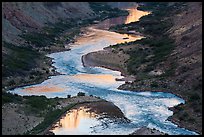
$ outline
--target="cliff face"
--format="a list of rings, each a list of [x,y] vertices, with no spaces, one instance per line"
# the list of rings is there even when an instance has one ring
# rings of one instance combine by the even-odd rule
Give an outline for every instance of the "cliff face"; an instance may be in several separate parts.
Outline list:
[[[23,32],[27,32],[31,31],[38,30],[43,27],[48,23],[54,23],[58,21],[60,20],[58,19],[67,19],[67,20],[76,18],[83,19],[92,17],[94,13],[93,12],[89,6],[90,5],[86,2],[3,2],[2,5],[2,40],[10,43],[17,44],[21,41],[19,37],[17,35],[21,34]]]

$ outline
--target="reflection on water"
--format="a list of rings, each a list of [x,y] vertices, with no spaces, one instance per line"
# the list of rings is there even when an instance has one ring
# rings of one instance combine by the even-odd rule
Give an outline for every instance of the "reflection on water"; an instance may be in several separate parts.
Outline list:
[[[124,16],[115,18],[107,19],[103,21],[98,24],[97,23],[97,28],[101,29],[105,29],[106,30],[110,28],[112,26],[122,24],[127,24],[133,22],[139,21],[139,19],[143,16],[150,14],[150,12],[137,10],[137,6],[135,7],[136,6],[132,7],[131,7],[127,9],[128,8],[124,8],[123,10],[127,10],[129,13],[129,15],[128,16]]]
[[[59,92],[65,90],[63,88],[59,87],[58,87],[55,85],[51,85],[39,86],[40,85],[32,87],[27,87],[22,90],[24,92],[34,93],[37,92]]]
[[[85,28],[87,29],[87,34],[77,38],[76,41],[71,47],[82,46],[83,46],[87,43],[89,43],[89,48],[90,46],[90,44],[94,43],[95,44],[101,44],[100,41],[101,39],[103,43],[102,42],[103,49],[105,46],[105,42],[110,42],[108,43],[115,44],[120,43],[129,42],[141,39],[145,37],[139,35],[123,34],[115,33],[117,32],[112,32],[104,30],[96,29],[98,25],[99,27],[100,25],[99,23],[97,26]],[[97,51],[101,49],[95,49],[101,46],[95,46],[93,50]],[[127,39],[124,39],[125,38]]]
[[[72,109],[65,114],[67,115],[64,116],[54,125],[52,130],[49,130],[56,134],[60,135],[71,134],[85,134],[83,133],[89,134],[87,133],[91,132],[91,126],[97,123],[97,119],[96,118],[97,114],[93,112],[89,112],[88,110],[90,109],[84,107],[80,107],[78,108]]]
[[[139,21],[139,19],[143,16],[150,14],[150,12],[142,11],[136,9],[138,8],[129,8],[131,9],[126,9],[129,11],[129,15],[127,17],[125,21],[125,25],[126,24],[133,22]]]
[[[116,84],[116,82],[115,78],[119,78],[117,77],[112,76],[114,75],[106,74],[76,74],[78,75],[73,75],[72,78],[77,79],[77,80],[87,82],[91,84],[92,83],[101,85],[106,84],[113,85],[115,82]]]
[[[119,72],[97,67],[91,68],[83,67],[81,60],[82,55],[92,52],[100,50],[110,45],[127,41],[134,41],[136,38],[141,40],[141,36],[132,37],[131,35],[124,34],[124,35],[117,33],[93,28],[95,27],[90,27],[89,34],[88,36],[84,35],[82,37],[78,37],[77,42],[72,45],[71,44],[72,50],[63,52],[53,53],[48,56],[53,58],[53,65],[58,72],[66,75],[60,75],[54,76],[40,84],[32,85],[28,87],[18,88],[11,91],[10,92],[22,95],[44,95],[48,97],[66,97],[68,94],[72,96],[77,95],[78,92],[83,92],[89,95],[99,96],[104,99],[112,102],[121,109],[125,116],[132,121],[130,124],[115,124],[109,123],[107,128],[104,129],[96,119],[96,115],[88,112],[85,108],[75,109],[69,112],[55,125],[57,127],[52,131],[56,134],[66,135],[67,134],[93,134],[93,128],[95,133],[106,134],[128,134],[134,132],[136,127],[138,127],[147,125],[160,130],[165,133],[178,135],[185,134],[194,134],[196,133],[180,128],[166,119],[173,114],[168,108],[183,102],[183,100],[171,94],[154,92],[136,92],[116,90],[122,81],[115,81],[115,75],[117,78],[120,74]],[[106,27],[108,28],[112,25],[127,23],[138,20],[142,16],[147,14],[147,12],[141,12],[134,8],[130,8],[129,12],[131,12],[129,17],[122,17],[106,20],[103,22],[98,24],[102,28]],[[137,11],[139,15],[135,14]],[[127,37],[129,39],[123,39]]]

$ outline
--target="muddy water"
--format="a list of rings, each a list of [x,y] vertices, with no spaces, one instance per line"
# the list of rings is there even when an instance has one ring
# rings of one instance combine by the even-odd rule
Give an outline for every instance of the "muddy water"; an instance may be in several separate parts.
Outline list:
[[[121,73],[120,72],[98,67],[83,67],[81,60],[82,56],[88,53],[100,50],[107,46],[119,43],[137,40],[142,38],[142,36],[135,36],[123,35],[118,33],[107,31],[106,28],[113,24],[117,24],[121,21],[127,23],[133,21],[138,21],[139,17],[146,15],[148,13],[139,11],[134,8],[128,8],[130,15],[124,19],[124,17],[107,20],[95,26],[85,28],[86,34],[76,39],[75,43],[71,45],[71,51],[60,52],[47,55],[53,59],[53,65],[61,75],[51,77],[40,84],[23,87],[9,91],[15,93],[22,95],[44,95],[48,97],[67,97],[67,95],[75,96],[79,92],[83,92],[89,95],[99,96],[104,99],[112,102],[121,109],[124,114],[131,122],[129,123],[116,123],[112,122],[108,123],[105,122],[105,127],[100,125],[104,125],[104,119],[98,120],[91,114],[87,114],[86,110],[82,108],[79,110],[72,110],[58,122],[52,131],[56,134],[66,135],[69,134],[129,134],[131,133],[140,127],[145,126],[151,128],[155,128],[165,133],[178,135],[183,134],[195,134],[195,133],[179,127],[166,119],[174,113],[167,108],[177,105],[181,103],[185,103],[184,100],[170,93],[158,92],[135,92],[118,90],[117,87],[125,82],[123,81],[116,81],[115,78],[122,78]],[[128,37],[128,39],[123,39],[124,37]]]

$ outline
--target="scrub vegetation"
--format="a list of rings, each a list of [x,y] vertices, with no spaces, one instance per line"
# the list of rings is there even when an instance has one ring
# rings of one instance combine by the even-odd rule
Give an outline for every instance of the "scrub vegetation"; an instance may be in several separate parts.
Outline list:
[[[182,97],[186,102],[185,104],[174,108],[174,114],[171,120],[180,125],[200,133],[202,133],[201,123],[202,119],[202,80],[200,71],[201,67],[200,53],[198,51],[202,48],[200,44],[201,39],[199,39],[200,35],[199,27],[194,28],[195,22],[182,16],[192,16],[198,20],[200,16],[199,12],[194,10],[190,4],[185,2],[166,3],[162,2],[146,2],[137,9],[147,11],[151,11],[151,14],[142,17],[139,22],[133,22],[128,24],[124,24],[111,27],[110,30],[122,33],[128,33],[133,30],[139,32],[145,36],[145,38],[133,42],[114,45],[110,46],[116,50],[119,50],[123,47],[133,45],[130,49],[123,52],[131,57],[126,61],[126,65],[129,75],[134,75],[136,78],[134,82],[125,84],[119,87],[119,89],[138,91],[167,91]],[[194,62],[196,66],[190,60],[185,62],[183,60],[190,57],[188,56],[196,56]],[[181,28],[185,29],[182,34],[175,33],[180,30],[171,31],[180,25],[177,29]],[[195,52],[187,48],[191,45],[194,45]],[[175,20],[179,20],[177,18],[181,19],[175,25]],[[183,25],[187,21],[192,23]],[[187,35],[192,37],[187,39]],[[198,3],[196,6],[200,8]],[[199,31],[195,34],[194,31]]]

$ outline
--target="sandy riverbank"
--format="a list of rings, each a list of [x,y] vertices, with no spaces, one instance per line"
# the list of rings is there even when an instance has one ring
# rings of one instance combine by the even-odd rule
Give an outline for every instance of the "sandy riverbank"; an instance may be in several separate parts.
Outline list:
[[[115,51],[110,48],[106,48],[106,49],[95,52],[92,52],[87,54],[83,56],[82,55],[82,60],[83,66],[88,67],[102,67],[116,71],[120,71],[122,76],[124,76],[124,78],[120,79],[116,79],[129,82],[127,81],[134,81],[135,79],[135,77],[131,75],[128,75],[125,65],[125,61],[129,58],[127,54],[124,54],[121,50],[119,53],[115,53],[113,52]]]

